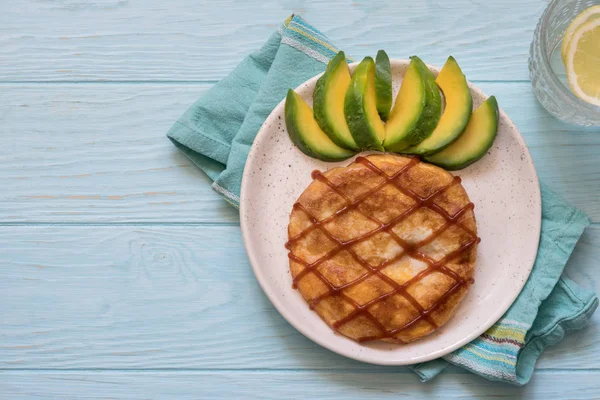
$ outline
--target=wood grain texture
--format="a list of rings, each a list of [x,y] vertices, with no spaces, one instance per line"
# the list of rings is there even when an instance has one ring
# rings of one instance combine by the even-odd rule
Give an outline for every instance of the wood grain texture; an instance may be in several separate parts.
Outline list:
[[[392,57],[403,58],[416,53],[430,64],[441,65],[450,53],[458,59],[468,78],[495,96],[520,129],[532,153],[540,178],[600,223],[600,135],[560,124],[537,104],[528,83],[527,58],[533,31],[546,0],[515,0],[484,2],[477,0],[395,2],[384,0],[363,1],[275,0],[252,1],[220,0],[199,3],[187,0],[129,2],[122,0],[20,0],[0,2],[0,231],[0,399],[129,399],[314,398],[324,399],[451,398],[600,398],[600,314],[595,316],[591,326],[544,352],[532,382],[523,389],[492,383],[453,367],[426,386],[406,369],[377,367],[342,358],[316,345],[289,326],[267,300],[251,273],[240,235],[237,214],[209,188],[210,181],[169,143],[164,135],[175,119],[216,81],[227,75],[244,56],[259,48],[289,14],[296,11],[329,36],[335,44],[357,58],[385,48]],[[600,292],[600,224],[586,231],[567,267],[568,276]]]
[[[4,261],[0,273],[0,314],[3,320],[0,335],[0,369],[71,369],[76,368],[155,369],[278,369],[342,371],[399,372],[405,369],[376,367],[343,358],[320,347],[304,337],[288,324],[269,303],[254,278],[245,254],[238,226],[195,227],[49,227],[21,226],[0,228],[0,259]],[[600,368],[600,314],[596,314],[591,326],[546,352],[539,364],[540,369],[570,368],[575,369]],[[600,291],[600,250],[597,245],[600,240],[600,225],[594,225],[585,234],[568,266],[569,276]]]
[[[449,372],[427,384],[420,383],[416,376],[391,372],[361,373],[328,372],[324,371],[290,372],[257,371],[232,374],[226,371],[204,372],[93,372],[44,372],[33,373],[23,372],[0,372],[0,391],[12,400],[35,399],[79,399],[98,400],[127,398],[132,400],[167,399],[189,400],[194,399],[212,400],[229,399],[315,399],[326,400],[356,398],[368,400],[401,399],[460,399],[483,398],[506,399],[583,399],[588,400],[600,398],[600,373],[596,372],[552,372],[538,373],[527,387],[512,387],[495,382],[489,382],[470,374]]]
[[[3,85],[0,91],[0,134],[6,145],[0,148],[0,203],[0,222],[89,223],[217,222],[238,223],[238,214],[210,189],[210,180],[175,149],[164,135],[181,113],[208,89],[210,85],[102,84],[29,85]],[[591,216],[594,221],[600,221],[600,203],[596,200],[600,189],[600,135],[596,132],[586,132],[561,124],[538,105],[528,83],[480,83],[480,87],[489,94],[496,94],[500,104],[516,123],[529,147],[541,179]]]
[[[230,0],[221,0],[198,3],[187,0],[129,2],[120,0],[81,1],[75,0],[42,1],[21,0],[1,2],[0,8],[0,81],[47,81],[218,80],[233,69],[244,56],[258,49],[291,12],[299,13],[328,36],[338,46],[354,56],[374,55],[378,49],[385,48],[392,57],[403,58],[416,54],[429,63],[441,65],[449,54],[456,57],[471,80],[528,80],[527,59],[533,31],[546,2],[542,0],[513,0],[493,2],[470,0],[445,1],[441,0],[411,2],[409,9],[405,3],[382,0],[366,1],[266,0],[259,3]]]
[[[47,85],[3,86],[0,91],[0,132],[4,145],[0,147],[1,222],[171,222],[238,222],[238,213],[210,189],[210,179],[177,150],[165,136],[172,124],[186,108],[207,90],[207,85],[178,86],[102,85]]]

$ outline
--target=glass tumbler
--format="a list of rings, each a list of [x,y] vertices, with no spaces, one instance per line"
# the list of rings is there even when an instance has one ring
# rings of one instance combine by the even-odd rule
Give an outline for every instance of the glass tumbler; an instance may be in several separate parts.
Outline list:
[[[530,76],[534,92],[539,101],[545,109],[559,119],[572,124],[588,127],[600,127],[600,107],[586,102],[572,93],[568,85],[560,53],[563,36],[571,21],[584,10],[594,5],[600,4],[600,0],[552,0],[538,22],[530,48],[529,67]]]

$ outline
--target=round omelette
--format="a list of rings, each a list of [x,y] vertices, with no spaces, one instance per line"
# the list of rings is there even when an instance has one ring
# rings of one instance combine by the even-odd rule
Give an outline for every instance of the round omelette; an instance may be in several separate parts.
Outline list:
[[[313,172],[313,181],[299,197],[291,212],[286,246],[289,251],[290,267],[293,283],[311,308],[335,331],[357,341],[382,340],[399,343],[411,342],[434,332],[446,323],[453,315],[472,284],[477,250],[478,238],[473,206],[459,178],[438,167],[422,162],[415,158],[386,154],[358,157],[349,166]]]

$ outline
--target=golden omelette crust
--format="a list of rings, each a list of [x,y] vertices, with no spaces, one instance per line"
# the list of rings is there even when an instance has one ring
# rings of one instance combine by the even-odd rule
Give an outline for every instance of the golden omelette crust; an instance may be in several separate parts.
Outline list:
[[[473,205],[458,178],[440,168],[411,158],[388,154],[359,157],[347,167],[335,168],[323,173],[313,172],[314,180],[299,197],[291,213],[288,227],[290,268],[295,285],[308,303],[331,328],[356,341],[379,340],[402,343],[414,341],[435,331],[451,318],[472,283],[478,242]]]

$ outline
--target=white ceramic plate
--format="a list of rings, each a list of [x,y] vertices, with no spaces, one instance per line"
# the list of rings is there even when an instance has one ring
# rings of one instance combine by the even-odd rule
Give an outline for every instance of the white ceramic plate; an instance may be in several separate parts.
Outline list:
[[[541,199],[537,174],[526,146],[517,129],[504,112],[500,112],[499,132],[492,149],[484,158],[466,169],[454,172],[462,178],[464,186],[475,205],[478,233],[482,240],[479,245],[474,284],[453,318],[444,326],[432,335],[407,345],[397,345],[381,342],[357,343],[333,332],[308,306],[299,293],[293,289],[285,243],[287,239],[287,227],[293,203],[311,182],[311,172],[316,169],[323,170],[350,164],[351,160],[335,163],[322,162],[302,154],[289,139],[284,120],[284,100],[273,111],[260,130],[252,146],[243,174],[240,207],[242,233],[249,258],[258,281],[275,307],[296,329],[317,343],[339,354],[365,362],[387,365],[402,365],[423,362],[440,357],[471,341],[486,330],[503,315],[520,292],[530,273],[537,253],[541,222]],[[394,99],[408,63],[406,60],[392,60],[392,73],[394,84]],[[313,91],[318,75],[298,87],[296,91],[311,105]],[[488,97],[471,84],[474,108]],[[436,75],[439,70],[431,67]]]

